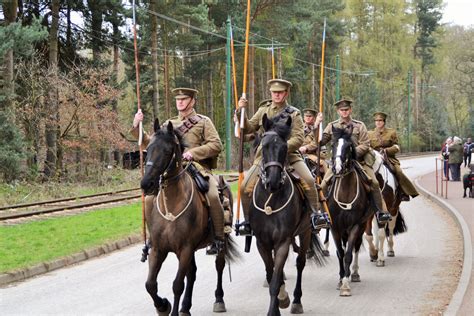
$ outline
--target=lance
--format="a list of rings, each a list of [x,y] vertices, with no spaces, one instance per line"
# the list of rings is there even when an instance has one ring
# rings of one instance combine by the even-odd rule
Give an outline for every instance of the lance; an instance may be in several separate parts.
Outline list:
[[[316,183],[318,184],[318,188],[319,198],[322,203],[324,212],[329,215],[328,216],[332,224],[331,214],[330,215],[327,203],[323,193],[319,186],[321,182],[320,163],[321,147],[319,143],[320,139],[320,131],[322,131],[322,121],[317,128],[316,139],[316,144],[318,144],[317,165],[318,165],[316,177]],[[321,67],[320,78],[320,89],[319,108],[319,112],[323,113],[323,105],[324,83],[324,71],[325,49],[326,23],[326,17],[324,20],[323,34],[322,45]]]
[[[236,224],[237,228],[240,221],[240,208],[241,196],[240,191],[241,185],[243,178],[243,146],[244,134],[243,132],[244,128],[245,112],[245,108],[242,108],[241,110],[239,138],[239,179],[238,183],[237,204],[237,217]],[[246,99],[247,71],[249,40],[250,19],[251,1],[249,0],[247,2],[246,30],[245,38],[244,59],[243,81],[242,94],[242,98]]]
[[[139,83],[139,67],[138,58],[137,35],[136,24],[135,7],[135,0],[133,0],[133,24],[134,46],[134,55],[135,65],[136,83],[137,105],[138,111],[141,111],[140,86]],[[141,177],[143,178],[144,174],[143,165],[143,151],[142,147],[143,131],[143,125],[141,121],[139,124],[139,137],[138,142],[140,158],[140,167]],[[147,250],[146,239],[146,234],[145,211],[145,195],[142,189],[141,199],[142,205],[142,233],[145,246],[144,249],[145,254],[145,247]],[[144,262],[146,258],[143,253],[141,261]]]

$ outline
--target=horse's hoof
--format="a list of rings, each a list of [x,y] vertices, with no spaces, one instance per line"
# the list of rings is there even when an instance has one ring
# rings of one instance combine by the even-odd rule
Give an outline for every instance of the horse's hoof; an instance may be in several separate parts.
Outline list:
[[[361,282],[360,275],[358,274],[352,274],[351,277],[351,282]]]
[[[322,252],[323,256],[329,257],[330,255],[329,250],[323,250]]]
[[[291,307],[291,314],[303,314],[304,312],[302,304],[297,304],[293,303]]]
[[[215,304],[214,302],[213,308],[213,312],[218,313],[226,312],[226,310],[225,303],[223,302],[216,302]]]
[[[351,296],[351,289],[341,289],[340,292],[340,296],[346,297]]]
[[[268,288],[269,286],[268,282],[266,281],[268,280],[264,280],[263,285],[264,288]]]
[[[395,254],[393,250],[391,250],[387,252],[387,256],[390,257],[395,257]]]
[[[378,260],[376,264],[377,267],[384,267],[385,265],[385,261],[383,260]]]
[[[169,301],[166,298],[163,300],[165,305],[161,308],[161,310],[157,308],[156,309],[158,316],[166,316],[170,315],[171,311],[171,305]]]
[[[374,255],[370,255],[370,261],[373,262],[377,261],[378,257],[378,255],[376,254]]]
[[[279,304],[279,308],[284,309],[288,308],[290,304],[290,299],[288,295],[288,294],[282,299],[278,298]]]

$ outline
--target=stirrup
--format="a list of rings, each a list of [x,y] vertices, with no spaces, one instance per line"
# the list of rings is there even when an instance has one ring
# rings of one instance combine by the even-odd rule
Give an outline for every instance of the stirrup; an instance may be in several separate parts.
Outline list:
[[[320,229],[326,228],[330,228],[330,223],[327,213],[315,212],[311,214],[311,222],[313,230],[319,232]]]
[[[392,220],[392,216],[388,213],[385,213],[381,211],[377,211],[376,213],[376,217],[377,221],[380,225],[383,225],[387,223]]]
[[[206,255],[216,255],[220,253],[224,248],[225,242],[222,240],[220,240],[216,239],[206,250]]]
[[[236,235],[246,236],[248,235],[252,235],[252,232],[251,227],[249,222],[245,221],[243,221],[243,222],[235,224]]]

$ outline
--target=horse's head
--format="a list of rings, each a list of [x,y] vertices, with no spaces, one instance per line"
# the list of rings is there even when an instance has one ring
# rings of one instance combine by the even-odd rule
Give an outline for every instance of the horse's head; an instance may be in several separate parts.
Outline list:
[[[285,180],[285,174],[284,169],[286,161],[288,148],[287,141],[289,139],[291,132],[292,118],[288,117],[286,121],[280,121],[280,118],[269,119],[265,113],[262,119],[262,124],[264,129],[264,133],[261,138],[262,154],[262,162],[260,175],[265,188],[269,188],[270,192],[274,192],[280,189]]]
[[[356,160],[356,153],[355,146],[351,139],[351,136],[353,131],[353,127],[354,126],[350,125],[346,128],[340,128],[332,127],[333,139],[332,164],[333,171],[336,176],[342,174],[351,167],[352,160]]]
[[[162,179],[173,175],[181,169],[181,158],[184,147],[182,140],[179,134],[175,132],[174,127],[170,121],[166,127],[161,129],[158,119],[155,119],[154,126],[154,134],[147,148],[147,157],[144,175],[141,182],[141,187],[145,194],[154,194],[158,191],[160,183]]]

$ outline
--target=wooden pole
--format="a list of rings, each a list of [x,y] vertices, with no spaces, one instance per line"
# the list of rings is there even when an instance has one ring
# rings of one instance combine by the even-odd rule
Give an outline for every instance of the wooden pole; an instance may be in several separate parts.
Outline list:
[[[133,0],[133,22],[134,44],[135,70],[136,78],[136,83],[137,105],[138,111],[141,111],[140,86],[139,83],[139,69],[138,58],[137,35],[136,25],[135,8],[135,0]],[[139,139],[138,141],[140,157],[140,170],[142,179],[144,175],[143,162],[142,138],[143,130],[143,125],[141,121],[139,124]],[[146,245],[146,234],[145,211],[145,196],[143,190],[141,195],[142,209],[142,233],[144,242]]]

